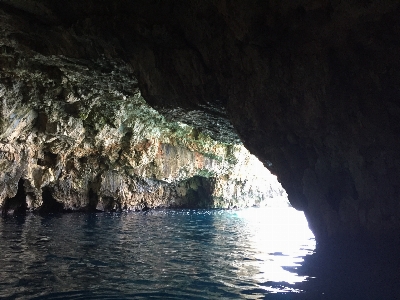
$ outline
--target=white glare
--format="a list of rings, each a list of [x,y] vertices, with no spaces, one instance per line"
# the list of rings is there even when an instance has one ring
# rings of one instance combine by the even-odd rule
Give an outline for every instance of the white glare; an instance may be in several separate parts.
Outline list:
[[[261,282],[284,282],[292,284],[306,280],[308,276],[300,276],[293,271],[284,270],[284,267],[296,267],[300,266],[304,256],[312,254],[315,248],[315,241],[314,236],[309,227],[303,212],[298,211],[290,207],[266,207],[264,208],[254,208],[242,210],[236,212],[237,217],[242,218],[245,224],[248,235],[248,241],[255,250],[254,254],[254,258],[249,261],[247,267],[253,268],[257,268],[258,272],[251,272],[253,278]],[[287,288],[279,291],[282,292],[288,291]]]

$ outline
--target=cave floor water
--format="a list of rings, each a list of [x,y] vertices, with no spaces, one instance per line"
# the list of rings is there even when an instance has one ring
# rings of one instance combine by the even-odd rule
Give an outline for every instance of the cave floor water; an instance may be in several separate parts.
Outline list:
[[[76,213],[42,216],[31,214],[24,217],[3,218],[0,222],[0,298],[5,299],[322,299],[329,298],[329,292],[342,288],[328,281],[329,288],[314,276],[311,268],[302,268],[306,261],[313,261],[315,240],[305,221],[303,214],[290,208],[230,210],[159,210],[137,213]],[[349,299],[357,299],[349,293]]]

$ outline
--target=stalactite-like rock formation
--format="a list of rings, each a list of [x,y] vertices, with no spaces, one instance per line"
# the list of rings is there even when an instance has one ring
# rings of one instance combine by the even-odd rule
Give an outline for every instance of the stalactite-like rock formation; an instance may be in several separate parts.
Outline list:
[[[40,154],[43,166],[32,172],[41,172],[48,165],[57,165],[62,157],[52,157],[68,144],[79,141],[83,152],[97,156],[91,144],[110,149],[110,159],[129,166],[127,156],[113,149],[113,142],[100,137],[111,131],[122,141],[123,134],[128,134],[125,143],[129,143],[129,129],[117,127],[124,122],[110,123],[107,115],[115,106],[116,97],[127,108],[138,86],[145,100],[171,121],[182,121],[223,142],[235,143],[238,138],[276,175],[288,193],[293,206],[304,211],[319,242],[352,238],[364,234],[376,238],[385,235],[395,238],[400,227],[399,181],[400,169],[399,114],[400,50],[400,4],[397,0],[343,1],[260,1],[218,0],[196,1],[62,1],[24,1],[8,0],[1,3],[2,81],[8,98],[28,103],[29,80],[21,79],[45,72],[50,79],[43,83],[44,92],[38,92],[38,96],[48,93],[55,110],[63,111],[63,129],[58,129],[44,99],[40,107],[20,109],[6,116],[9,120],[16,118],[21,122],[2,124],[2,139],[24,135],[29,139],[33,120],[39,120],[35,127],[40,131],[65,133],[63,139],[33,140],[31,144],[46,143],[49,150]],[[20,157],[28,169],[26,142],[14,150],[3,150],[10,156]],[[7,71],[20,68],[21,87],[14,88],[15,83]],[[98,98],[106,97],[110,106],[96,114]],[[59,70],[64,65],[74,70],[74,75],[64,78]],[[89,129],[84,123],[94,118],[103,125]],[[69,162],[69,172],[79,171],[80,162]],[[50,178],[67,175],[47,173],[39,178]],[[24,56],[39,64],[24,64]],[[10,174],[16,186],[20,176]],[[110,176],[110,190],[117,178]],[[84,128],[92,133],[83,135],[79,128]],[[77,92],[82,99],[77,103]]]

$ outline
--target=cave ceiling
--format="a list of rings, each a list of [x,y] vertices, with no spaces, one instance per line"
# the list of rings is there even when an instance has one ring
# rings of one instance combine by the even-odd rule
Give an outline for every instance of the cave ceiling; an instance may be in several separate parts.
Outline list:
[[[109,83],[129,94],[139,89],[145,100],[167,118],[185,122],[202,129],[221,141],[236,142],[240,139],[277,176],[286,190],[294,207],[304,210],[316,235],[322,237],[367,231],[376,232],[399,228],[400,205],[398,200],[400,167],[400,108],[399,104],[400,88],[400,3],[394,0],[313,1],[309,0],[287,1],[226,1],[222,0],[194,1],[34,1],[2,0],[0,4],[1,18],[2,52],[17,48],[27,59],[40,61],[42,65],[51,60],[86,70],[99,68],[110,75]]]

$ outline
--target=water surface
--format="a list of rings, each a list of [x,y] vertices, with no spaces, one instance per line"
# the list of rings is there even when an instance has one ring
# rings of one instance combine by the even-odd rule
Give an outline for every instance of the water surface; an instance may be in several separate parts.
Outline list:
[[[313,253],[315,241],[305,221],[303,214],[292,209],[274,208],[238,210],[160,210],[141,213],[108,213],[89,214],[79,213],[52,215],[45,217],[32,214],[22,218],[8,218],[0,220],[0,297],[14,299],[247,299],[288,299],[292,296],[308,294],[301,286],[313,279],[306,274],[299,275],[297,271],[305,257]]]

